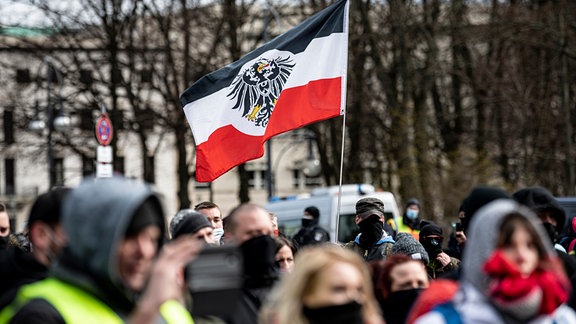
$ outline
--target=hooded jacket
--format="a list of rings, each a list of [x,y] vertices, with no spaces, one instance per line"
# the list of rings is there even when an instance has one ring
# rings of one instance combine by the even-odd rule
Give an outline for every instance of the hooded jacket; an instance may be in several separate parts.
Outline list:
[[[158,218],[156,222],[160,225],[162,236],[159,243],[163,242],[165,235],[165,221],[163,211],[159,197],[154,193],[148,185],[135,181],[113,178],[85,183],[73,191],[64,203],[62,213],[62,222],[70,244],[64,252],[65,261],[80,262],[93,278],[79,278],[75,273],[74,264],[62,263],[55,267],[55,276],[67,281],[74,281],[80,279],[80,284],[91,279],[106,285],[108,290],[123,297],[128,304],[134,304],[136,294],[123,285],[118,269],[117,258],[117,249],[124,237],[128,227],[136,211],[145,201],[150,200],[156,205]]]
[[[468,237],[462,262],[462,274],[460,288],[452,300],[453,305],[464,323],[490,323],[494,324],[505,323],[516,323],[513,319],[498,311],[492,304],[486,294],[491,280],[482,269],[495,250],[501,225],[506,216],[512,213],[518,213],[527,219],[535,229],[540,240],[544,243],[545,252],[550,258],[555,258],[556,254],[537,218],[529,209],[509,199],[499,199],[479,209],[470,225]],[[527,323],[551,323],[554,319],[559,323],[576,323],[576,315],[573,310],[562,304],[551,316],[540,316]],[[443,315],[434,310],[417,319],[416,323],[444,323]]]
[[[165,232],[165,221],[159,197],[146,185],[139,182],[118,178],[111,178],[85,182],[71,192],[64,202],[62,212],[62,223],[68,238],[68,245],[64,250],[61,257],[54,267],[52,276],[58,279],[81,289],[96,297],[111,308],[121,317],[126,317],[134,307],[139,292],[133,291],[124,285],[118,271],[117,256],[117,249],[121,241],[125,236],[128,227],[136,211],[145,201],[149,201],[158,209],[156,222],[161,228],[162,236],[159,243],[164,240]],[[23,307],[24,312],[26,307],[52,307],[47,303],[38,304],[34,302]],[[52,312],[46,309],[47,314]]]
[[[565,212],[563,209],[550,192],[546,189],[542,187],[530,187],[519,190],[513,194],[514,200],[528,207],[536,213],[543,211],[550,211],[557,222],[557,229],[558,233],[562,233],[564,227],[566,222],[566,217]]]

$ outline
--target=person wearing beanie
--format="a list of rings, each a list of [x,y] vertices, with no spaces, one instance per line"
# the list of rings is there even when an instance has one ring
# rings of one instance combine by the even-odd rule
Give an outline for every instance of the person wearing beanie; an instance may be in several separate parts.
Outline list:
[[[417,241],[419,238],[420,222],[422,218],[421,211],[421,206],[419,200],[415,198],[412,198],[408,200],[404,209],[402,220],[400,222],[398,232],[403,232],[411,234]]]
[[[550,240],[549,241],[556,251],[563,264],[564,270],[568,276],[573,288],[569,302],[570,306],[576,309],[576,261],[572,256],[567,254],[565,248],[559,243],[559,236],[563,231],[566,220],[566,215],[564,210],[559,204],[551,193],[546,188],[535,186],[521,189],[512,194],[512,198],[519,203],[531,209],[537,216],[540,221],[540,223]]]
[[[558,243],[559,234],[563,232],[566,220],[565,212],[550,192],[546,188],[536,186],[521,189],[515,192],[512,196],[513,199],[534,211],[541,221],[553,244]],[[557,249],[563,250],[563,248],[556,246]]]
[[[402,254],[400,255],[405,255],[415,260],[419,260],[426,266],[430,262],[428,252],[424,248],[420,242],[416,240],[413,236],[408,233],[401,232],[397,234],[394,244],[391,249],[391,255]]]
[[[172,239],[176,239],[179,237],[185,236],[191,239],[200,241],[204,244],[216,245],[213,235],[213,227],[211,222],[205,215],[190,209],[182,209],[175,215],[170,224],[170,230]]]
[[[63,200],[71,189],[63,187],[57,187],[38,196],[31,208],[27,222],[28,238],[32,246],[31,252],[26,252],[18,248],[11,248],[0,253],[0,300],[0,309],[10,303],[15,296],[18,289],[23,285],[43,279],[47,276],[50,265],[55,261],[66,242],[64,232],[60,220],[60,213]]]
[[[384,259],[388,256],[395,241],[385,230],[385,221],[384,204],[379,198],[368,197],[358,200],[355,207],[356,208],[355,223],[359,226],[360,233],[356,236],[354,240],[345,244],[343,248],[351,249],[363,257],[366,261],[370,261]]]
[[[310,206],[305,208],[301,220],[301,227],[297,233],[292,238],[296,245],[298,249],[306,246],[319,244],[331,241],[330,240],[330,236],[328,232],[319,225],[320,213],[319,209],[314,206]]]
[[[53,266],[47,278],[21,287],[14,301],[0,312],[0,322],[19,323],[81,323],[86,321],[106,323],[155,323],[162,321],[169,323],[192,323],[192,318],[182,303],[184,297],[180,280],[177,275],[199,252],[201,245],[192,240],[177,240],[164,245],[165,220],[160,198],[148,185],[137,181],[117,177],[106,179],[88,179],[70,191],[64,200],[61,211],[61,221],[68,243]]]
[[[462,275],[457,292],[449,302],[436,306],[429,312],[416,319],[415,323],[419,324],[444,322],[457,323],[576,323],[576,312],[566,305],[570,289],[570,285],[552,246],[547,242],[548,238],[537,217],[532,211],[511,199],[500,199],[492,202],[478,210],[470,226],[470,233],[462,263]]]
[[[442,246],[444,237],[443,234],[443,228],[434,223],[429,221],[422,221],[419,241],[428,254],[430,261],[427,265],[426,269],[430,277],[434,279],[445,273],[455,271],[460,267],[460,260],[450,256],[443,251]]]
[[[459,247],[461,259],[449,254],[451,263],[453,259],[460,260],[466,257],[464,254],[469,232],[474,229],[470,228],[470,223],[476,216],[476,212],[484,206],[496,200],[503,199],[509,199],[508,194],[501,189],[494,187],[481,185],[474,188],[462,201],[459,210],[458,216],[460,223],[456,231],[460,237]],[[459,281],[462,275],[462,267],[460,266],[453,271],[443,271],[440,278],[435,279],[427,290],[420,297],[414,306],[412,311],[408,318],[408,323],[414,323],[416,318],[430,311],[438,305],[446,303],[452,299],[459,286]],[[425,226],[427,221],[423,221],[421,228]],[[424,229],[425,236],[428,229]],[[431,269],[428,271],[434,273],[435,271]],[[438,227],[434,231],[439,232]],[[437,264],[431,266],[436,268]],[[422,238],[422,230],[420,234]]]

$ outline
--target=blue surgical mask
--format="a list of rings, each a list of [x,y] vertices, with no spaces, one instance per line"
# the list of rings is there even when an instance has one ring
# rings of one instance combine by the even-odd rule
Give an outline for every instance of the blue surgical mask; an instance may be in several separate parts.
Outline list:
[[[406,211],[406,215],[409,219],[413,220],[417,218],[419,213],[419,211],[413,209],[409,209]]]

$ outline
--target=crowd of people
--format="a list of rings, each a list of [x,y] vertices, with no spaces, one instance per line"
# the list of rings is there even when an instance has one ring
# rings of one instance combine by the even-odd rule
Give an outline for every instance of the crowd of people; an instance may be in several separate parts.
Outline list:
[[[11,233],[8,212],[0,203],[0,323],[180,323],[297,324],[344,323],[348,324],[413,323],[576,323],[576,259],[572,251],[576,237],[565,212],[545,187],[527,187],[510,194],[498,187],[477,186],[464,198],[457,215],[459,222],[449,234],[441,225],[425,217],[420,201],[414,198],[407,200],[400,223],[393,227],[386,217],[383,201],[370,196],[356,201],[355,221],[359,233],[351,242],[334,242],[320,225],[321,213],[314,205],[302,210],[301,227],[293,236],[287,236],[278,225],[278,217],[256,204],[241,204],[224,217],[218,205],[207,201],[166,216],[158,194],[145,183],[123,178],[87,180],[75,188],[55,188],[39,196],[31,208],[23,233]]]

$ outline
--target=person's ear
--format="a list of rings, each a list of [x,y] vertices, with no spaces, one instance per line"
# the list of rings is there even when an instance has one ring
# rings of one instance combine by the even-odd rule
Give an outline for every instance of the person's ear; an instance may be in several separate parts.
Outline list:
[[[360,216],[356,215],[355,218],[355,222],[357,226],[361,220]]]
[[[45,248],[49,247],[51,242],[53,233],[47,224],[41,221],[35,221],[32,225],[29,231],[29,239],[32,244],[34,248],[41,250],[45,249]]]

